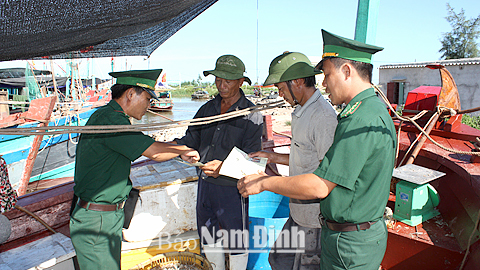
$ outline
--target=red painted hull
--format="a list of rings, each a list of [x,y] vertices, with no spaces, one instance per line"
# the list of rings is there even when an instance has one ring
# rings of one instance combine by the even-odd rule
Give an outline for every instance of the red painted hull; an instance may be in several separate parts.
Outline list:
[[[173,105],[169,105],[171,106],[150,106],[149,109],[150,110],[157,112],[168,111],[172,111],[173,107]]]
[[[469,253],[465,260],[464,269],[480,269],[480,234],[477,229],[473,233],[480,206],[480,162],[471,162],[473,156],[452,153],[442,149],[427,140],[420,151],[414,163],[421,166],[446,173],[445,177],[429,182],[437,191],[440,197],[440,203],[437,208],[441,215],[415,227],[398,222],[389,231],[387,250],[382,265],[383,269],[458,269],[464,259],[470,236],[474,237],[470,241]],[[442,145],[456,150],[469,151],[473,148],[471,141],[480,136],[480,131],[461,124],[447,131],[436,128],[430,134],[432,138]],[[405,152],[415,139],[417,135],[414,128],[404,124],[401,129],[399,140],[400,153],[399,160],[401,160]],[[392,194],[388,204],[393,210],[395,206],[395,199]]]

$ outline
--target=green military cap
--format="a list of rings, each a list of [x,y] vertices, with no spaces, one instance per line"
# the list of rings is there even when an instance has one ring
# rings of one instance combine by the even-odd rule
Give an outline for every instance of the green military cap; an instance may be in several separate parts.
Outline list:
[[[154,92],[157,80],[163,69],[155,69],[153,70],[135,70],[119,72],[111,72],[108,74],[115,78],[116,78],[116,83],[119,84],[135,86],[142,87],[146,91],[154,98],[158,100],[158,98]]]
[[[383,48],[371,45],[365,43],[342,37],[336,35],[322,29],[322,34],[324,47],[324,51],[322,57],[322,61],[319,62],[315,68],[317,70],[322,70],[324,59],[335,57],[356,61],[367,63],[371,63],[371,59],[373,54],[384,49]]]
[[[215,69],[211,70],[203,71],[204,76],[211,74],[217,77],[228,80],[236,80],[241,78],[245,78],[245,81],[251,85],[251,81],[248,77],[244,76],[245,66],[243,62],[237,57],[233,55],[224,55],[217,58]]]
[[[313,66],[311,65],[311,61],[304,54],[297,52],[286,52],[276,57],[271,63],[269,69],[269,74],[264,83],[264,86],[296,79],[309,77],[318,74],[322,73],[322,71],[315,71]]]

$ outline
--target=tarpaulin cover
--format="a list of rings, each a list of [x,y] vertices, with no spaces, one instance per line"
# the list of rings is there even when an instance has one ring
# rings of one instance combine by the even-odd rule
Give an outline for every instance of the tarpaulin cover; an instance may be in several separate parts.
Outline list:
[[[49,56],[53,59],[67,58],[132,56],[139,55],[148,56],[159,46],[185,25],[218,0],[2,0],[0,4],[0,61],[30,59]]]
[[[21,77],[19,78],[0,79],[0,88],[22,88],[27,86],[26,83],[26,77]],[[44,86],[49,88],[54,86],[53,77],[51,76],[44,76],[40,77],[36,77],[38,83],[40,87]],[[57,85],[57,87],[62,87],[66,85],[68,77],[60,77],[56,76],[55,81]]]
[[[0,88],[22,88],[27,86],[27,77],[32,77],[33,79],[33,74],[35,74],[35,79],[38,83],[41,88],[42,86],[49,87],[53,87],[54,83],[53,78],[50,71],[46,70],[36,70],[32,69],[27,67],[28,68],[12,68],[0,69]],[[65,86],[68,77],[60,77],[56,76],[55,81],[56,79],[57,86]],[[103,80],[97,79],[97,84]],[[30,73],[26,75],[26,69]]]
[[[17,78],[24,77],[25,75],[25,68],[6,68],[4,69],[0,69],[0,79]],[[32,71],[36,76],[41,75],[51,75],[51,72],[47,70],[32,70]]]

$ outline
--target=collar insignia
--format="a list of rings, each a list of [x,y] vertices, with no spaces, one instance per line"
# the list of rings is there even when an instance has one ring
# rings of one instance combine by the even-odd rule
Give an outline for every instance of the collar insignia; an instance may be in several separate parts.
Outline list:
[[[358,101],[360,102],[357,102],[349,108],[348,107],[342,112],[341,117],[345,117],[349,115],[351,115],[357,110],[360,105],[361,105],[362,101]]]

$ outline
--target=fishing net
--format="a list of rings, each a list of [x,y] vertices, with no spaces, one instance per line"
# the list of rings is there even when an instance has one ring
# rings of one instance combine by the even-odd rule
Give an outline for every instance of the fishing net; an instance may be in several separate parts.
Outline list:
[[[49,56],[54,59],[66,58],[130,56],[139,55],[148,56],[159,46],[185,25],[218,0],[67,0],[34,1],[30,0],[5,0],[0,2],[0,61],[20,59],[28,59]]]
[[[42,97],[40,93],[40,89],[35,77],[35,76],[28,62],[25,71],[25,86],[28,90],[28,99],[31,100],[37,99]]]

